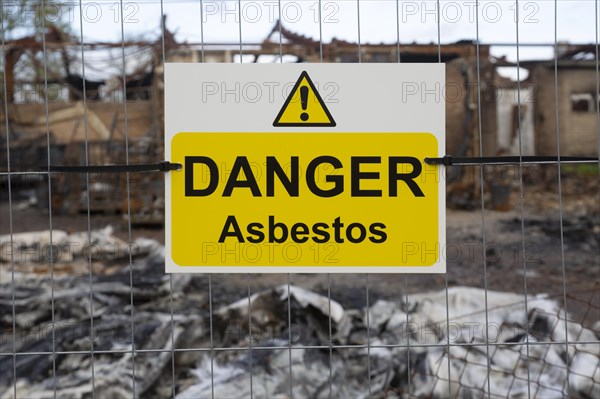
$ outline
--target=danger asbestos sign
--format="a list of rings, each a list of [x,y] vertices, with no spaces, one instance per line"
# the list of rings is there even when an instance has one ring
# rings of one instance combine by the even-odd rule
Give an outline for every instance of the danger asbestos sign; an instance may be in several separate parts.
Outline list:
[[[166,272],[301,272],[436,273],[445,272],[445,190],[440,167],[424,164],[424,158],[444,156],[444,101],[433,91],[442,90],[444,83],[444,66],[431,64],[281,64],[277,65],[205,64],[167,64],[165,79],[166,134],[165,141],[166,160],[183,165],[181,170],[172,172],[166,177]]]

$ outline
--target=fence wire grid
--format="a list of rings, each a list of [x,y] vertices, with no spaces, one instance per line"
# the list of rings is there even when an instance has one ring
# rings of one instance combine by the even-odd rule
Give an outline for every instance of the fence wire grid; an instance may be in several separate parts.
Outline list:
[[[447,274],[441,275],[170,275],[164,274],[162,176],[63,174],[32,170],[50,165],[132,164],[163,160],[162,73],[164,62],[447,62],[476,87],[470,98],[455,102],[460,135],[453,147],[462,156],[554,154],[599,156],[600,148],[599,0],[578,1],[580,23],[572,19],[561,20],[560,10],[568,1],[461,2],[439,1],[221,1],[193,0],[28,2],[2,0],[2,129],[0,235],[0,349],[0,398],[301,398],[598,397],[600,393],[600,189],[598,163],[575,167],[558,161],[550,164],[452,168],[448,172],[448,218]],[[506,41],[482,42],[479,28],[496,18],[495,7],[510,12]],[[176,13],[181,6],[195,6],[192,40],[177,42],[175,19],[193,18]],[[433,32],[434,44],[407,43],[412,18]],[[253,29],[257,8],[272,19],[270,42],[258,40]],[[159,12],[158,30],[128,31],[130,21],[144,25],[144,6]],[[103,40],[86,41],[86,32],[101,15],[111,18]],[[461,33],[473,39],[453,42],[455,9],[471,17]],[[561,28],[580,32],[581,44],[564,44]],[[378,47],[371,42],[377,31],[388,29],[394,39]],[[521,55],[532,47],[551,55],[537,63]],[[298,9],[314,22],[308,35],[296,23]],[[101,88],[97,81],[104,69],[118,72]],[[545,28],[554,35],[541,42],[531,32]],[[489,88],[515,99],[501,104],[500,96],[486,97]],[[496,68],[512,68],[512,79],[495,74]],[[60,21],[66,16],[70,34],[62,38]],[[490,54],[490,48],[507,52],[514,60]],[[66,76],[57,76],[57,65],[66,66]],[[34,34],[26,36],[30,20],[34,20]],[[543,8],[553,19],[535,16]],[[586,82],[585,90],[577,88],[574,82]],[[537,20],[534,30],[524,24]]]

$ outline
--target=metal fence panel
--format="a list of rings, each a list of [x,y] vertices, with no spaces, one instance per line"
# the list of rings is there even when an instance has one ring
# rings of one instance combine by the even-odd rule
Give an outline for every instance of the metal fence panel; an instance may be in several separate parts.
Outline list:
[[[491,134],[500,101],[486,90],[513,95],[502,115],[512,115],[510,143],[520,157],[530,152],[528,126],[555,127],[539,147],[570,156],[574,143],[590,139],[577,133],[583,129],[567,110],[588,119],[597,139],[587,152],[597,157],[600,152],[599,0],[580,1],[582,25],[560,19],[566,1],[465,2],[435,1],[251,1],[163,0],[132,2],[21,2],[2,1],[2,139],[0,159],[1,210],[0,355],[0,397],[172,397],[185,398],[266,397],[595,397],[600,392],[599,201],[598,165],[575,167],[559,162],[533,166],[451,168],[448,172],[449,190],[467,210],[455,211],[449,218],[448,273],[442,276],[323,275],[165,275],[160,244],[140,239],[147,234],[160,240],[160,232],[147,226],[160,223],[162,178],[86,174],[66,176],[49,172],[48,165],[136,164],[163,160],[160,77],[165,60],[196,62],[253,62],[266,55],[269,62],[458,62],[452,51],[468,51],[475,68],[460,67],[476,89],[457,118],[472,132],[466,156],[482,156],[502,149]],[[56,102],[49,98],[56,77],[49,73],[58,52],[52,34],[39,34],[35,43],[15,41],[7,20],[38,13],[52,6],[65,11],[78,37],[70,38],[73,63],[68,76],[82,79],[55,92],[70,93],[68,100]],[[193,5],[197,43],[177,44],[166,14],[183,15]],[[118,42],[86,43],[86,32],[101,15],[113,19],[109,34],[118,35]],[[129,27],[158,12],[161,32],[155,40],[130,37]],[[13,75],[11,59],[22,45],[31,51],[36,77]],[[432,29],[437,42],[413,46],[403,40],[415,20]],[[248,35],[259,12],[274,21],[271,44]],[[488,43],[484,40],[504,11],[513,22],[504,42]],[[554,56],[535,71],[521,53],[532,47],[552,50]],[[107,89],[99,89],[86,75],[97,76],[96,63],[119,72]],[[516,81],[488,85],[491,65],[515,68]],[[513,187],[513,214],[492,211],[495,202],[503,187]],[[592,87],[570,93],[565,68],[576,67],[581,81],[593,75]],[[70,126],[55,127],[57,112],[75,100],[81,104]],[[559,39],[566,28],[582,31],[584,45],[565,48]],[[380,28],[396,40],[378,51],[371,44]],[[297,14],[313,20],[307,37],[295,32]],[[554,34],[545,44],[528,39],[537,28]],[[489,44],[514,55],[514,62],[489,55]],[[470,43],[451,42],[457,26],[473,38]],[[134,60],[149,60],[153,73],[133,71]],[[103,225],[115,222],[114,212],[121,214],[125,229],[114,232]],[[39,31],[45,32],[53,18],[37,18]],[[110,102],[112,117],[103,116],[99,101]],[[139,133],[136,120],[152,120],[146,132]],[[323,40],[344,33],[346,40]],[[543,73],[547,80],[534,80],[533,73]],[[31,116],[40,111],[40,126]],[[99,59],[95,47],[106,51]],[[35,101],[40,108],[26,108]]]

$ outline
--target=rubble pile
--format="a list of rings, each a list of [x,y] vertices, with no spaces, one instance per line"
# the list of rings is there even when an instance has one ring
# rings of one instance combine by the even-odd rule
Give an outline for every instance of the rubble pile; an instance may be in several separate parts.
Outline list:
[[[411,396],[427,398],[502,396],[507,397],[600,397],[600,323],[588,327],[568,320],[557,300],[541,295],[525,298],[517,294],[489,291],[466,287],[455,287],[445,291],[409,295],[408,301],[375,300],[366,308],[347,308],[326,296],[292,285],[277,286],[215,309],[211,318],[208,309],[208,293],[195,286],[189,274],[164,275],[164,248],[152,240],[139,240],[119,268],[102,267],[103,273],[57,273],[54,278],[30,271],[35,259],[14,263],[14,274],[5,272],[13,263],[2,263],[4,271],[0,285],[0,373],[0,399],[53,397],[68,398],[158,398],[175,396],[179,399],[224,398],[401,398]],[[21,237],[21,252],[49,242],[46,234],[30,235],[28,241]],[[112,238],[110,229],[92,232],[97,248],[106,248]],[[53,234],[53,242],[75,242],[78,234]],[[82,251],[63,264],[86,258]],[[94,262],[102,263],[101,251],[94,254]],[[129,255],[138,257],[130,266]]]
[[[95,272],[106,274],[120,270],[123,263],[127,263],[130,256],[136,258],[148,256],[159,244],[153,240],[141,239],[135,240],[131,244],[113,235],[114,229],[109,225],[102,229],[71,233],[61,230],[18,233],[0,236],[0,262],[7,264],[17,264],[19,274],[27,273],[48,274],[49,264],[53,264],[54,272],[60,274],[88,274],[90,261]],[[2,271],[6,274],[6,268]]]
[[[528,298],[528,313],[521,295],[488,291],[487,331],[491,345],[486,346],[485,299],[483,290],[464,287],[450,288],[448,294],[450,323],[446,323],[446,291],[410,296],[410,303],[378,300],[368,309],[344,309],[337,302],[298,287],[284,285],[258,294],[222,309],[216,315],[217,325],[227,324],[225,330],[238,331],[241,325],[248,331],[248,308],[252,309],[252,342],[246,336],[238,341],[224,344],[241,348],[236,352],[214,351],[212,357],[205,353],[194,372],[198,382],[179,394],[178,399],[248,397],[263,398],[284,398],[297,397],[334,398],[469,397],[497,396],[506,397],[575,397],[590,398],[600,395],[600,345],[596,344],[599,332],[566,321],[556,301],[540,296]],[[290,302],[292,327],[288,331],[288,297]],[[333,339],[329,341],[329,316]],[[568,354],[564,342],[569,342]]]
[[[171,280],[164,272],[164,248],[154,240],[139,239],[129,246],[112,235],[112,228],[108,228],[91,232],[91,239],[86,232],[70,234],[53,230],[52,239],[54,251],[62,256],[54,259],[55,277],[51,280],[46,249],[49,244],[49,232],[29,233],[12,236],[13,256],[6,250],[2,260],[11,259],[15,262],[0,264],[3,271],[0,281],[0,353],[18,353],[15,366],[12,355],[0,357],[0,398],[15,398],[30,398],[44,398],[57,396],[63,398],[86,398],[94,396],[105,398],[132,398],[132,379],[137,397],[141,397],[159,377],[170,363],[173,344],[179,343],[184,323],[200,319],[200,315],[187,314],[171,317],[169,304],[170,292],[182,292],[192,279],[190,275],[173,275]],[[132,355],[134,341],[136,351],[154,350],[150,355]],[[90,258],[97,274],[89,275],[89,262]],[[92,374],[92,356],[75,352],[93,352],[93,379]],[[132,318],[131,302],[133,296],[136,303]],[[5,245],[11,238],[4,235],[1,239]],[[135,261],[129,266],[130,254]],[[11,268],[14,263],[14,283]],[[132,372],[135,360],[135,377]]]

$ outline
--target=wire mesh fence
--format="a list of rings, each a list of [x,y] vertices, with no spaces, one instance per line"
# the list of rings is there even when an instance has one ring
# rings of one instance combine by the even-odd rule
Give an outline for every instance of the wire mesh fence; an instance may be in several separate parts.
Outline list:
[[[111,165],[153,162],[163,160],[162,72],[165,62],[446,62],[446,92],[448,153],[464,156],[553,154],[599,156],[600,144],[599,0],[476,2],[430,1],[209,1],[205,0],[101,1],[2,1],[2,114],[0,166],[0,398],[115,398],[148,397],[207,398],[596,397],[600,394],[600,163],[448,167],[448,242],[445,249],[447,275],[307,275],[301,274],[193,275],[164,273],[162,175],[51,174],[47,165]],[[414,28],[429,41],[408,42]],[[161,21],[157,29],[147,29],[149,18]],[[563,43],[561,35],[566,35],[581,44]]]

